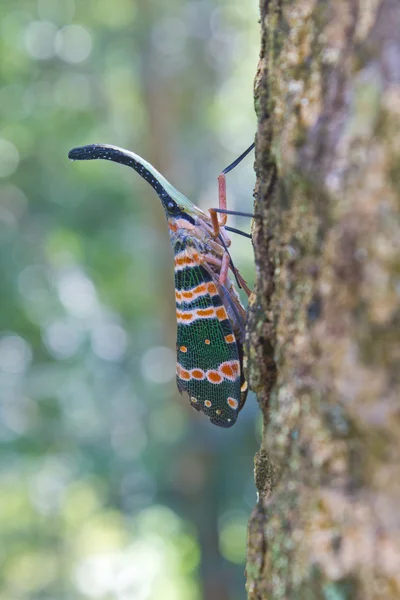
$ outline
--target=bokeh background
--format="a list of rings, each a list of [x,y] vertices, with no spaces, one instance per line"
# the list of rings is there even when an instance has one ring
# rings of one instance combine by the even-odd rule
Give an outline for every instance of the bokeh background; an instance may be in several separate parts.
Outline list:
[[[256,498],[252,470],[261,426],[255,399],[251,395],[234,429],[221,430],[191,409],[186,398],[178,395],[175,383],[175,330],[172,255],[163,213],[156,194],[131,169],[102,161],[70,163],[66,156],[71,147],[94,142],[113,143],[133,150],[148,159],[181,191],[204,208],[217,205],[216,175],[253,141],[256,126],[252,90],[259,48],[258,3],[239,0],[1,0],[0,11],[0,600],[153,600],[243,600],[246,524]],[[230,206],[251,211],[254,177],[252,154],[228,178]],[[233,245],[233,258],[251,285],[254,279],[251,242],[236,236]],[[236,224],[248,230],[249,223],[240,219]]]

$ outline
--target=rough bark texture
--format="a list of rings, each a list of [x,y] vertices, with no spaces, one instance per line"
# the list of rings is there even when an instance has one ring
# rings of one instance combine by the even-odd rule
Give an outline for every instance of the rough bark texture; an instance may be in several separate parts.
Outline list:
[[[258,396],[265,423],[262,447],[254,464],[260,499],[249,524],[247,584],[249,599],[392,599],[400,597],[400,320],[399,304],[400,288],[400,0],[261,0],[262,50],[256,85],[256,104],[259,120],[257,147],[258,188],[256,212],[263,216],[255,224],[254,236],[258,274],[254,300],[251,306],[248,347],[250,384]]]

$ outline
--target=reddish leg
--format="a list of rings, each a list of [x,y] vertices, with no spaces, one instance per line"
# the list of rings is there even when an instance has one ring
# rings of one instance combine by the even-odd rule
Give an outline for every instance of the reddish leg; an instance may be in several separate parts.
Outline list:
[[[221,173],[218,177],[218,187],[219,209],[226,210],[227,203],[226,194],[226,178],[224,173]],[[218,220],[217,212],[213,209],[209,209],[209,211],[213,227],[215,237],[218,237],[220,231],[220,227],[222,227],[226,225],[228,214],[222,214]]]
[[[220,231],[220,224],[218,220],[217,214],[215,210],[216,209],[209,209],[209,212],[213,228],[213,234],[216,239],[219,235]]]
[[[210,254],[203,254],[199,259],[200,262],[205,262],[211,265],[218,266],[216,267],[221,267],[222,265],[222,260],[217,258],[214,256]]]
[[[207,263],[211,265],[219,267],[219,283],[225,284],[228,276],[228,272],[230,265],[230,259],[229,255],[226,251],[221,258],[223,259],[218,259],[212,255],[206,254],[202,256],[202,260]]]
[[[211,265],[216,266],[220,268],[219,283],[224,284],[226,283],[229,267],[230,269],[230,259],[228,253],[224,253],[221,260],[212,255],[208,254],[201,256],[200,261],[205,262]],[[252,292],[247,286],[246,282],[240,274],[238,270],[234,266],[233,270],[241,287],[242,287],[248,297],[250,296]]]
[[[231,265],[230,257],[228,253],[225,253],[222,258],[221,271],[220,269],[219,282],[220,284],[225,285],[228,277],[228,271]],[[248,297],[250,296],[252,292],[248,287],[245,280],[240,274],[238,270],[234,266],[232,270],[233,270],[242,288]]]
[[[228,276],[228,272],[230,264],[230,258],[228,254],[229,253],[225,253],[222,258],[221,271],[220,269],[219,279],[219,283],[223,285],[225,285]]]
[[[225,210],[227,206],[226,189],[226,178],[224,173],[221,173],[218,177],[218,188],[219,208]],[[225,226],[227,219],[227,214],[222,214],[220,218],[220,226]]]

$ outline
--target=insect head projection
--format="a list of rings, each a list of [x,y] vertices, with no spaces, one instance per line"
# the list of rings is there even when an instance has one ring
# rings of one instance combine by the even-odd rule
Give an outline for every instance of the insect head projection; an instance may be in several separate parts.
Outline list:
[[[246,312],[229,275],[231,271],[237,284],[250,294],[246,284],[233,264],[228,251],[230,243],[227,230],[242,233],[226,226],[227,215],[232,212],[226,209],[226,191],[225,174],[238,164],[253,148],[254,144],[219,176],[219,209],[210,209],[208,216],[172,186],[151,164],[132,152],[113,146],[96,144],[75,148],[68,153],[71,160],[103,159],[131,166],[156,190],[164,208],[174,255],[175,289],[177,325],[177,385],[180,392],[187,392],[191,404],[195,409],[203,411],[213,423],[221,427],[229,427],[234,424],[246,398],[248,387],[243,372],[243,343]]]

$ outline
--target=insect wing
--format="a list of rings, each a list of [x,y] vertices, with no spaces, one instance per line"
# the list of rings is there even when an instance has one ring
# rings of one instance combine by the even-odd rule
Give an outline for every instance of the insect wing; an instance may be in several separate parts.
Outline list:
[[[177,327],[177,384],[180,392],[187,392],[193,407],[204,412],[214,424],[223,427],[230,427],[235,423],[239,410],[243,403],[243,394],[241,390],[241,364],[238,347],[231,323],[212,275],[200,262],[198,252],[186,242],[177,242],[175,246],[175,276]]]

